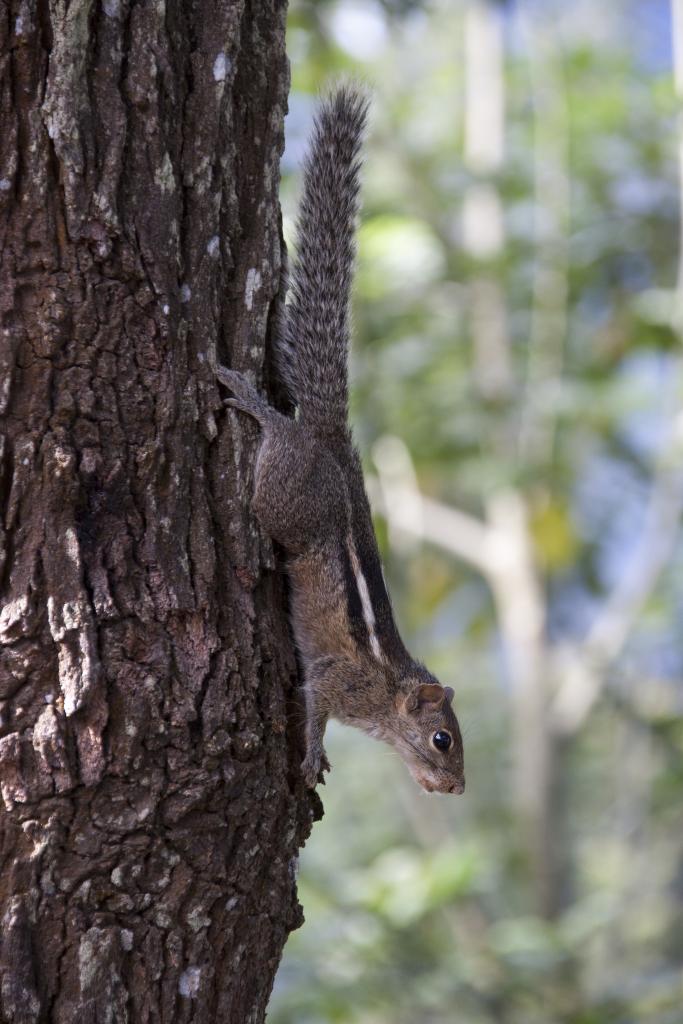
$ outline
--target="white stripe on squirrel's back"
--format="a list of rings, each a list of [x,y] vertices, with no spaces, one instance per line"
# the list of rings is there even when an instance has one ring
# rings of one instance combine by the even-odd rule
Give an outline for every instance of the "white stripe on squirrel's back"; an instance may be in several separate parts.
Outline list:
[[[378,637],[376,633],[376,620],[367,583],[360,564],[352,539],[350,537],[347,542],[351,566],[355,577],[363,613],[363,617],[368,634],[369,645],[374,656],[380,661],[384,660]]]

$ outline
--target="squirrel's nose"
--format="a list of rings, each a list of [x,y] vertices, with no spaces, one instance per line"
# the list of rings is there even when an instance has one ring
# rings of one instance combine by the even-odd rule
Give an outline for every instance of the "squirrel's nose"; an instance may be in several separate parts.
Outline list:
[[[465,789],[465,781],[463,778],[462,780],[454,783],[450,788],[449,792],[453,793],[457,795],[461,795]]]

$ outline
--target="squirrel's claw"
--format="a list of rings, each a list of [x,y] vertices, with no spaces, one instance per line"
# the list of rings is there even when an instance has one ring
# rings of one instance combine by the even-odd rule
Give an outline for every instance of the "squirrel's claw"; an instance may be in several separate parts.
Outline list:
[[[232,390],[239,390],[241,382],[246,383],[244,376],[237,371],[228,368],[218,364],[215,368],[216,375],[221,382]]]
[[[244,412],[253,414],[255,408],[250,404],[239,398],[230,398],[224,400],[224,406],[231,407]]]
[[[301,770],[308,788],[314,789],[317,784],[326,784],[323,773],[330,771],[331,766],[323,750],[320,753],[312,755],[307,754],[301,766]]]

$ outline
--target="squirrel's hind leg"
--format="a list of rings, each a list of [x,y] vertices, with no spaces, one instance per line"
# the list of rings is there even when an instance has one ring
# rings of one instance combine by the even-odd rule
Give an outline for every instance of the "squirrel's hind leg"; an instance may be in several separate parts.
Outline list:
[[[226,403],[248,414],[258,421],[263,431],[255,467],[255,486],[252,507],[265,531],[291,553],[299,553],[312,544],[322,541],[332,531],[344,534],[348,500],[340,467],[316,437],[294,420],[285,416],[270,406],[243,374],[219,366],[216,370],[217,378],[232,391],[234,397]]]
[[[283,417],[274,410],[263,426],[263,438],[256,465],[253,508],[266,532],[291,554],[297,554],[326,540],[330,535],[345,536],[348,516],[346,490],[340,466],[318,440],[294,420]]]

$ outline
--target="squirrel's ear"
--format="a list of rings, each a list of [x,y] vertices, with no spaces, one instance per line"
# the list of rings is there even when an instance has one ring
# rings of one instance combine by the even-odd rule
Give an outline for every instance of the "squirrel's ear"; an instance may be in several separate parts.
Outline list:
[[[418,695],[418,702],[420,706],[427,704],[440,705],[446,698],[446,692],[440,684],[423,684],[417,687]]]
[[[403,709],[408,712],[413,712],[425,705],[432,705],[439,706],[446,698],[446,692],[442,686],[438,684],[419,684],[412,689],[401,701]]]
[[[450,704],[452,702],[454,695],[454,690],[450,687],[445,687],[444,692],[446,701]]]

